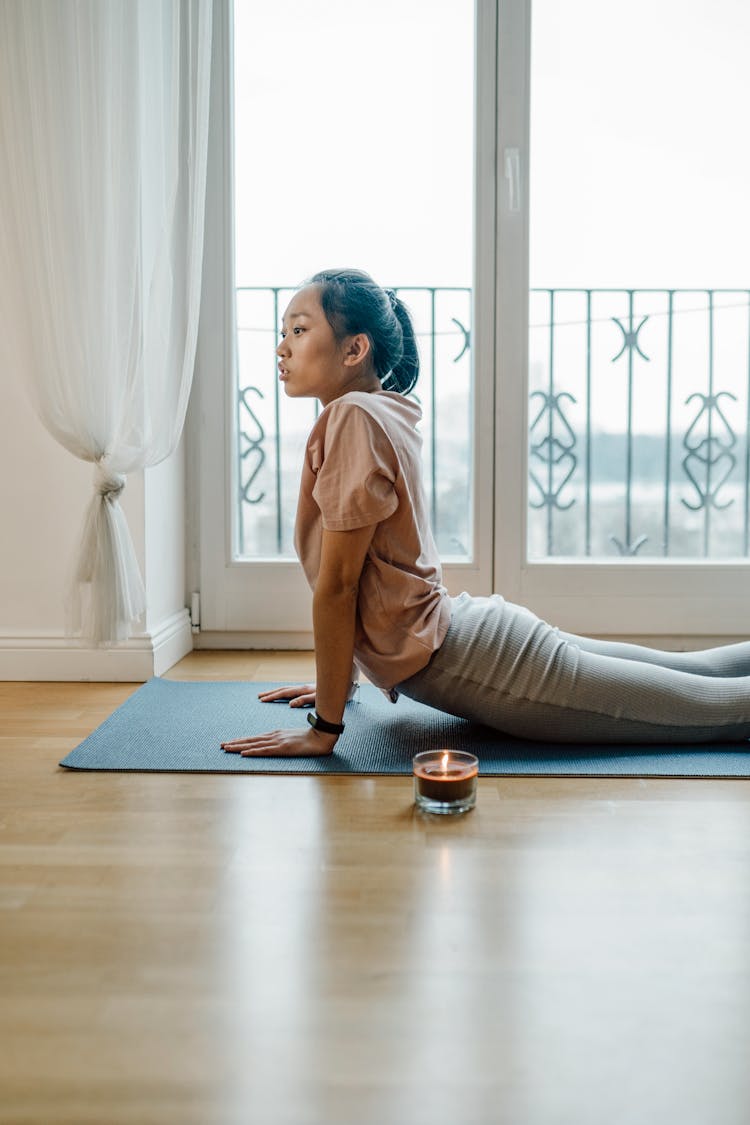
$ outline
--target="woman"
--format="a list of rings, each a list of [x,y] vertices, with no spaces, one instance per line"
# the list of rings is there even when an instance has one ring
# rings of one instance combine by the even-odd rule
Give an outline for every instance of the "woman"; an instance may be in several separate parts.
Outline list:
[[[309,756],[330,754],[343,731],[344,706],[356,688],[351,669],[360,669],[395,702],[399,694],[519,737],[572,742],[647,743],[737,741],[750,738],[750,642],[694,653],[674,653],[572,636],[547,625],[528,610],[496,596],[450,598],[442,584],[439,557],[429,525],[422,483],[417,405],[405,396],[417,381],[419,362],[413,324],[404,303],[361,271],[341,270],[317,274],[296,293],[284,315],[278,354],[280,378],[289,397],[317,397],[323,407],[306,444],[294,542],[313,595],[316,684],[285,687],[259,695],[264,702],[289,701],[291,707],[315,705],[307,728],[275,731],[225,742],[222,748],[248,756]]]

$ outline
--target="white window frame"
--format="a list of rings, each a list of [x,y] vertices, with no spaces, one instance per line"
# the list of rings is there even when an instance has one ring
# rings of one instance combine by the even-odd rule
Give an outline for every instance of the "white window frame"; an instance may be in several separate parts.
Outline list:
[[[698,637],[713,644],[750,634],[749,561],[743,560],[700,562],[673,560],[557,560],[531,563],[526,557],[528,484],[527,459],[528,430],[529,190],[528,182],[531,0],[476,0],[476,126],[475,263],[472,347],[475,376],[474,516],[475,556],[473,563],[445,565],[446,583],[451,593],[487,594],[495,589],[569,631],[680,645]],[[311,648],[311,595],[296,560],[250,560],[234,558],[232,527],[236,482],[236,366],[235,281],[233,273],[232,64],[232,0],[214,0],[212,91],[203,299],[195,382],[188,420],[192,582],[201,592],[201,632],[195,639],[198,647]],[[517,152],[519,177],[512,200],[504,160]]]
[[[202,314],[190,424],[192,466],[193,518],[198,559],[193,568],[201,594],[201,635],[195,639],[201,647],[233,645],[254,647],[307,648],[312,646],[311,595],[296,559],[251,560],[235,558],[232,525],[236,494],[236,362],[235,283],[233,266],[232,69],[232,0],[215,0],[211,117]],[[443,576],[451,593],[489,594],[493,578],[493,540],[491,522],[482,514],[493,510],[493,442],[495,322],[495,203],[496,10],[494,0],[477,0],[476,92],[478,169],[475,208],[476,243],[471,356],[482,378],[476,378],[472,405],[475,421],[473,456],[474,549],[472,562],[445,564]]]
[[[750,563],[745,559],[700,561],[668,559],[590,560],[564,559],[529,561],[526,551],[528,498],[527,439],[529,420],[527,383],[529,303],[529,174],[531,70],[531,0],[499,0],[498,67],[498,133],[500,154],[516,148],[520,155],[520,209],[511,211],[509,184],[498,177],[497,392],[496,433],[495,588],[511,601],[530,606],[537,614],[570,632],[651,641],[667,647],[691,646],[697,637],[707,645],[750,635]]]

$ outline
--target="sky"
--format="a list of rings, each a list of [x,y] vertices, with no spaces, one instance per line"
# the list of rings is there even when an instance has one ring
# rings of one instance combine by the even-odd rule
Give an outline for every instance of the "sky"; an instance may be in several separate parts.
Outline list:
[[[296,284],[315,270],[345,264],[367,269],[383,284],[469,285],[472,272],[474,17],[472,0],[327,0],[325,6],[306,0],[235,0],[236,273],[238,285]],[[741,0],[533,0],[530,201],[530,273],[532,286],[750,286],[750,165],[746,113],[750,100],[750,5]]]
[[[320,269],[349,265],[367,270],[382,284],[470,285],[472,264],[473,100],[473,5],[467,0],[338,0],[274,0],[274,4],[235,0],[236,255],[238,284],[295,284]]]
[[[750,5],[741,0],[534,0],[532,21],[531,192],[531,285],[750,287],[750,147],[747,143],[747,108],[750,104]]]

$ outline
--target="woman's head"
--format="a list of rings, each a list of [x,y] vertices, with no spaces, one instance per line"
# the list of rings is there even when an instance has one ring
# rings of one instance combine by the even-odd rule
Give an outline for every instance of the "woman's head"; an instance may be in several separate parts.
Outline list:
[[[352,269],[325,270],[314,275],[306,284],[318,287],[321,306],[336,339],[340,341],[349,336],[366,335],[370,342],[374,369],[384,389],[407,394],[415,386],[419,373],[419,357],[413,324],[408,309],[392,291],[381,289],[366,272]]]

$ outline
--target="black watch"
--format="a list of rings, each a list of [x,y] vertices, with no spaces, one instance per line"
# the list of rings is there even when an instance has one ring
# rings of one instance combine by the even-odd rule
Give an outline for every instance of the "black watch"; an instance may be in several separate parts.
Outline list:
[[[341,735],[346,727],[342,722],[338,724],[329,722],[320,717],[314,710],[307,715],[307,722],[316,730],[329,734]]]

